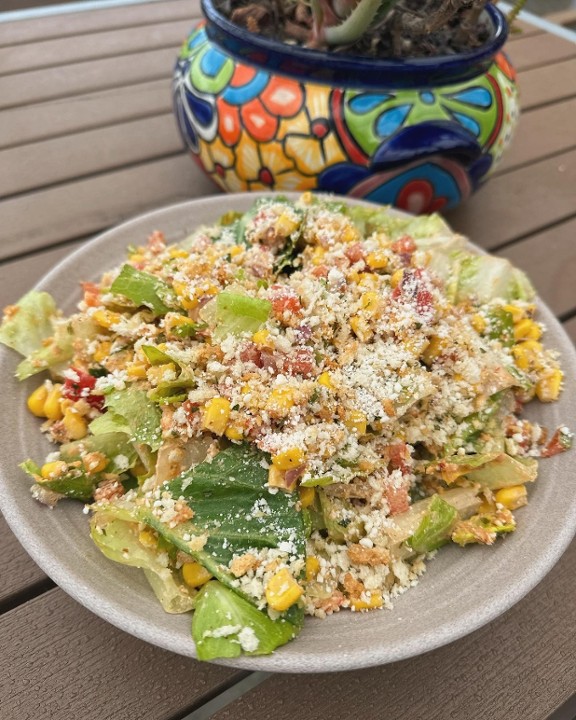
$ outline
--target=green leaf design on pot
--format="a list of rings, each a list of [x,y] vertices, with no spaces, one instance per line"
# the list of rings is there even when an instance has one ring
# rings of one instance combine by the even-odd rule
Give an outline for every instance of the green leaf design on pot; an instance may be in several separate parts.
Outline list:
[[[194,85],[197,90],[204,93],[216,94],[223,90],[229,82],[234,72],[234,63],[232,59],[224,54],[214,47],[206,43],[196,55],[192,61],[190,71],[192,77],[194,77]]]

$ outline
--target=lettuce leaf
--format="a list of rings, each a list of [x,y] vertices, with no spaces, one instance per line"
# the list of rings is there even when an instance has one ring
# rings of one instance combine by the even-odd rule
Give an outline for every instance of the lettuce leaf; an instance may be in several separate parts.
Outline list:
[[[128,264],[124,264],[110,289],[112,293],[126,297],[138,306],[144,306],[152,310],[157,316],[164,315],[177,305],[175,293],[170,286],[153,275],[139,270]]]
[[[243,294],[226,291],[222,291],[217,296],[215,301],[216,305],[215,320],[216,325],[214,335],[220,340],[230,334],[237,335],[245,332],[254,333],[264,324],[270,315],[271,305],[269,301],[251,297]]]
[[[248,655],[258,655],[269,654],[278,647],[288,642],[298,634],[299,628],[283,618],[274,621],[265,613],[217,581],[211,581],[203,587],[198,596],[192,623],[192,634],[196,647],[198,659],[205,660],[226,657],[237,657],[243,652]]]
[[[11,312],[5,315],[0,328],[0,342],[13,349],[23,356],[27,356],[41,347],[44,340],[53,335],[53,320],[58,317],[58,311],[54,300],[49,293],[32,290],[25,295],[16,303]]]
[[[497,298],[510,301],[522,299],[527,301],[535,296],[535,292],[525,274],[513,267],[507,259],[486,255],[477,255],[462,253],[459,258],[460,264],[460,271],[456,298],[457,302],[473,299],[481,303],[486,303]]]
[[[148,445],[154,451],[158,450],[162,442],[161,433],[161,412],[158,408],[147,396],[146,392],[135,387],[129,387],[124,390],[117,390],[106,396],[105,404],[109,412],[90,423],[90,429],[95,435],[115,429],[119,432],[129,433],[130,439],[134,442]]]
[[[408,546],[417,553],[426,553],[437,549],[449,541],[452,529],[458,517],[458,510],[436,494],[435,494],[418,527],[411,537],[406,541]]]

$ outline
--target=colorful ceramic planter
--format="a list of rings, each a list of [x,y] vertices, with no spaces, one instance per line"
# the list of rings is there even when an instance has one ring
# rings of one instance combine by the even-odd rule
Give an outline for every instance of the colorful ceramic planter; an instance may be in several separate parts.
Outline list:
[[[182,136],[194,157],[219,186],[229,192],[257,190],[314,190],[336,193],[393,205],[416,213],[452,208],[467,198],[493,170],[509,142],[518,117],[518,100],[514,72],[501,49],[508,33],[504,18],[492,4],[485,12],[493,30],[490,41],[480,49],[463,55],[401,61],[368,59],[321,52],[276,43],[236,27],[215,10],[211,0],[202,1],[206,20],[192,32],[182,49],[174,74],[175,113]]]

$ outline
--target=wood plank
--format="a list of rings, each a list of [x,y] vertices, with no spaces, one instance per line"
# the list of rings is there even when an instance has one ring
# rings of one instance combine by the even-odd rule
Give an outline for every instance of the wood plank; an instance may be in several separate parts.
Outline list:
[[[576,58],[575,58],[538,68],[533,68],[522,73],[519,79],[519,84],[521,95],[521,106],[524,110],[576,96]]]
[[[133,120],[145,116],[156,115],[171,111],[171,94],[170,83],[165,79],[98,92],[84,94],[67,99],[39,103],[32,107],[17,107],[0,112],[0,149],[39,141],[48,138],[90,129],[101,126]]]
[[[173,114],[169,113],[78,133],[0,151],[0,165],[5,171],[0,177],[0,196],[6,196],[105,171],[173,154],[183,150],[184,146],[177,129]]]
[[[0,617],[0,696],[2,700],[2,718],[43,720],[68,720],[73,717],[88,720],[140,720],[144,718],[167,720],[195,708],[210,696],[246,674],[215,665],[203,664],[157,648],[125,634],[86,610],[57,588]]]
[[[576,286],[574,282],[576,275],[576,216],[568,221],[513,245],[505,247],[500,254],[510,259],[514,264],[527,272],[541,297],[557,315],[563,315],[576,309]],[[572,209],[576,213],[576,204]]]
[[[159,2],[79,12],[71,12],[64,15],[47,16],[11,22],[0,23],[0,46],[14,45],[56,38],[72,37],[124,27],[133,27],[171,20],[192,18],[200,16],[200,0],[163,0]]]
[[[529,37],[524,37],[513,43],[509,44],[506,49],[516,70],[521,71],[534,67],[538,67],[570,58],[576,57],[576,44],[567,40],[547,33]]]
[[[179,48],[163,48],[120,57],[99,59],[62,67],[51,68],[12,75],[0,78],[0,109],[23,106],[30,104],[67,97],[154,80],[164,79],[169,83]]]
[[[64,184],[36,193],[26,194],[0,202],[0,227],[10,228],[10,236],[5,236],[0,247],[0,258],[14,257],[20,253],[97,232],[148,210],[200,196],[218,192],[213,184],[186,154],[146,163],[130,168],[102,174],[95,177]]]
[[[576,208],[576,151],[572,150],[553,158],[549,158],[491,179],[471,198],[456,209],[446,214],[447,219],[454,229],[466,235],[474,242],[487,249],[492,249],[514,240],[542,230],[549,226],[573,215]]]
[[[571,7],[546,15],[546,20],[555,24],[565,26],[569,25],[576,24],[576,7]]]
[[[172,48],[175,55],[191,28],[189,21],[180,19],[172,22],[157,23],[150,26],[118,29],[62,39],[56,39],[36,42],[33,47],[33,53],[29,44],[12,47],[0,48],[0,75],[7,75],[45,68],[61,66],[102,58],[126,55],[161,48]]]
[[[482,720],[542,720],[569,698],[576,686],[576,617],[573,600],[576,582],[576,543],[573,543],[544,581],[524,599],[501,617],[465,638],[421,656],[376,668],[337,674],[275,675],[227,707],[212,716],[212,720],[235,720],[248,717],[252,720],[282,720],[348,717],[376,720],[386,717],[405,720],[444,720],[451,718]]]
[[[525,21],[516,19],[514,22],[509,35],[508,42],[515,42],[522,39],[544,33],[540,28]]]
[[[502,162],[496,170],[496,175],[522,165],[539,160],[572,148],[576,147],[576,97],[522,113],[516,133],[511,145],[504,155]]]
[[[35,584],[47,579],[46,576],[27,554],[11,531],[2,515],[0,513],[0,546],[3,550],[0,554],[0,605],[21,593]]]

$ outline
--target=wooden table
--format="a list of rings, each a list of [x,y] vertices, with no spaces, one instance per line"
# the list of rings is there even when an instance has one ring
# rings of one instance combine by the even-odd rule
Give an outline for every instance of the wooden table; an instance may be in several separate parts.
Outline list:
[[[170,720],[206,717],[241,719],[347,718],[525,720],[572,718],[576,712],[576,544],[572,545],[544,582],[505,615],[465,639],[418,658],[360,672],[311,676],[251,674],[197,662],[154,648],[113,628],[70,599],[35,566],[0,517],[0,717],[4,720],[91,720]],[[166,0],[83,11],[46,10],[47,15],[0,22],[0,296],[3,305],[13,302],[58,260],[103,229],[146,210],[215,191],[183,150],[171,113],[170,74],[177,50],[199,12],[194,0]],[[513,36],[507,48],[520,73],[523,115],[514,145],[494,178],[469,202],[448,217],[453,226],[484,247],[505,256],[530,273],[541,295],[576,339],[576,44],[524,21],[521,34]]]

